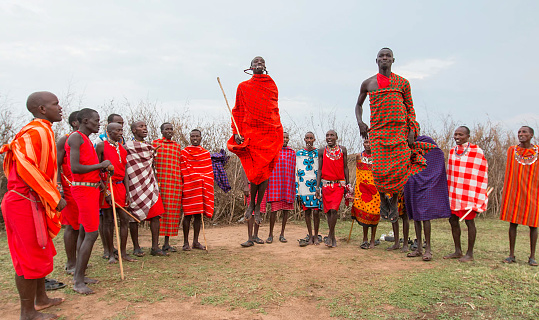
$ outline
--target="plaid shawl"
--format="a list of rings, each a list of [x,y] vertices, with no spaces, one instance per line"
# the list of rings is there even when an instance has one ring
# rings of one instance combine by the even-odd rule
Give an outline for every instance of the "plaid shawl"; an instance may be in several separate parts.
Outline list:
[[[409,81],[393,73],[390,77],[390,83],[389,87],[369,92],[371,114],[370,121],[371,127],[369,133],[372,151],[374,181],[379,191],[393,194],[401,192],[409,176],[417,173],[426,167],[426,161],[422,155],[424,151],[435,147],[424,143],[416,143],[411,150],[407,142],[408,131],[414,131],[416,138],[419,134],[419,125],[416,120]]]
[[[472,209],[476,212],[483,212],[487,209],[488,199],[486,195],[487,191],[488,177],[488,165],[481,148],[476,145],[470,144],[467,149],[462,146],[457,146],[449,152],[447,171],[447,177],[448,183],[450,204],[451,210],[456,211]],[[456,152],[465,154],[458,156]]]
[[[229,158],[224,149],[222,149],[217,153],[212,153],[211,156],[214,178],[217,184],[225,193],[231,190],[231,187],[227,175],[226,171],[224,167],[227,162]]]
[[[159,186],[159,190],[165,211],[160,221],[160,236],[178,236],[179,226],[181,218],[181,193],[182,189],[180,165],[181,147],[177,142],[163,138],[152,141],[152,146],[156,148],[160,146],[156,151],[154,162],[155,173]]]
[[[445,161],[443,152],[430,137],[426,136],[417,137],[418,142],[428,143],[437,147],[431,150],[425,155],[427,167],[417,174],[410,176],[404,188],[404,198],[406,211],[410,219],[417,221],[423,221],[444,218],[449,218],[451,215],[448,196],[448,189],[447,176],[445,168]]]
[[[128,190],[131,200],[130,206],[132,213],[136,214],[141,220],[145,219],[153,205],[158,201],[159,195],[159,187],[153,171],[152,165],[154,156],[154,149],[151,145],[136,140],[126,141],[124,147],[128,153],[127,158],[127,166],[126,173],[129,177]]]
[[[5,173],[5,177],[9,177],[10,171],[15,163],[18,176],[34,191],[36,192],[45,209],[45,221],[49,236],[53,238],[57,235],[61,228],[61,214],[55,210],[62,197],[57,189],[57,156],[54,135],[50,121],[42,119],[35,119],[23,127],[10,143],[3,145],[0,149],[0,154],[6,153],[3,164],[3,168]]]
[[[305,149],[301,149],[296,154],[296,194],[307,208],[321,208],[322,202],[315,197],[316,189],[316,177],[318,170],[318,149],[308,151]]]
[[[295,196],[295,177],[296,155],[294,150],[287,146],[288,147],[282,147],[279,153],[279,157],[275,167],[271,174],[269,184],[267,189],[268,197],[268,202],[280,201],[283,200],[289,203],[293,203]]]
[[[241,161],[249,181],[257,185],[268,179],[274,168],[283,144],[283,130],[280,118],[278,104],[278,89],[271,77],[267,75],[259,75],[255,74],[252,78],[239,84],[236,95],[236,104],[231,112],[238,126],[241,136],[246,139],[240,146],[236,143],[233,136],[227,142],[228,149],[237,154]],[[234,134],[238,133],[233,123],[232,128]]]
[[[203,213],[210,218],[213,216],[214,208],[214,184],[210,152],[199,146],[187,146],[181,152],[181,161],[180,163],[184,188],[182,195],[183,213],[187,215],[199,214]]]
[[[519,162],[518,155],[522,157],[532,157],[536,153],[539,146],[535,145],[530,149],[525,149],[518,146],[511,146],[507,152],[507,159],[502,200],[500,219],[509,222],[534,227],[538,227],[539,223],[539,160],[532,163],[524,164]]]

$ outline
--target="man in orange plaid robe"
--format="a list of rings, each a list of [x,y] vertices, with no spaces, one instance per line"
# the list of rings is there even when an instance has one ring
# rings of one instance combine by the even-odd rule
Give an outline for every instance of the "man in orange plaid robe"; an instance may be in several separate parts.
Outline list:
[[[46,319],[58,317],[51,314],[44,314],[37,311],[62,303],[64,298],[49,298],[45,291],[45,276],[53,271],[53,258],[56,252],[52,239],[57,235],[61,227],[61,215],[59,211],[65,207],[66,203],[57,188],[57,161],[54,135],[51,124],[62,120],[61,109],[57,97],[49,92],[35,92],[28,97],[27,108],[35,118],[21,130],[10,143],[1,147],[0,153],[5,153],[3,168],[8,181],[8,190],[3,199],[1,207],[6,227],[7,238],[13,264],[16,274],[15,280],[21,303],[20,319]]]

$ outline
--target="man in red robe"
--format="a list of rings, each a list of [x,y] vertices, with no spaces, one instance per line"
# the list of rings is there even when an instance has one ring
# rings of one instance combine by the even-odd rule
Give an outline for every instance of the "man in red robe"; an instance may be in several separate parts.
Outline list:
[[[250,183],[251,193],[251,200],[245,213],[245,218],[248,222],[248,229],[249,239],[244,245],[253,246],[252,232],[254,224],[251,218],[254,212],[254,219],[257,224],[261,224],[260,205],[268,184],[269,177],[275,166],[283,141],[283,129],[280,119],[278,104],[278,89],[273,80],[267,73],[264,59],[256,56],[252,61],[249,70],[253,71],[252,78],[239,84],[237,89],[235,106],[232,111],[232,125],[233,135],[228,142],[228,149],[238,155]]]
[[[57,97],[49,92],[35,92],[28,97],[27,108],[35,118],[21,130],[10,143],[1,147],[0,153],[5,153],[3,168],[8,181],[6,193],[2,201],[1,210],[4,218],[9,248],[16,275],[15,282],[20,298],[21,308],[20,319],[55,319],[57,315],[41,313],[37,311],[62,303],[65,299],[48,297],[45,290],[45,276],[53,271],[53,258],[56,253],[52,240],[60,230],[61,217],[60,212],[67,204],[57,189],[57,159],[52,123],[62,120],[61,109]]]
[[[85,108],[79,111],[77,118],[79,122],[79,130],[71,134],[67,141],[66,150],[70,161],[73,180],[71,187],[71,192],[78,206],[80,227],[79,232],[79,241],[80,245],[76,260],[76,265],[74,275],[74,291],[83,294],[92,294],[95,292],[86,285],[88,283],[97,283],[97,280],[90,279],[85,277],[86,270],[93,247],[98,235],[99,219],[99,184],[100,178],[99,174],[100,170],[113,169],[108,167],[112,164],[107,160],[100,163],[92,143],[88,137],[90,134],[99,132],[100,117],[96,110]]]
[[[125,208],[128,203],[129,196],[126,190],[126,186],[128,182],[126,173],[127,156],[127,152],[122,145],[123,137],[123,126],[118,123],[109,123],[107,127],[107,140],[97,143],[96,147],[96,151],[99,161],[109,160],[114,167],[114,171],[111,178],[113,191],[109,190],[109,182],[107,178],[104,182],[104,188],[100,195],[99,203],[103,213],[103,217],[102,221],[103,227],[103,236],[106,237],[107,251],[113,254],[109,254],[109,263],[118,263],[114,253],[113,241],[114,227],[114,221],[111,192],[113,192],[115,204],[116,208]],[[126,252],[126,245],[127,241],[129,220],[127,215],[122,209],[116,210],[120,223],[120,246],[121,258],[126,261],[132,262],[136,260],[128,256]]]
[[[182,193],[183,223],[184,244],[182,249],[185,251],[191,250],[188,240],[189,230],[192,215],[194,216],[193,229],[194,227],[193,248],[203,250],[207,249],[199,243],[198,238],[200,231],[202,213],[209,218],[213,217],[214,205],[214,179],[211,158],[209,151],[200,146],[201,140],[201,132],[197,129],[193,129],[190,134],[190,141],[191,145],[186,147],[182,150],[180,159],[181,177],[184,188]]]
[[[69,123],[72,128],[72,132],[63,136],[58,140],[56,145],[58,168],[58,174],[57,183],[63,198],[66,200],[67,204],[62,213],[62,225],[66,226],[64,230],[64,243],[67,260],[65,267],[65,271],[72,276],[74,272],[76,264],[76,258],[77,242],[79,234],[78,209],[77,205],[71,193],[71,184],[72,178],[71,169],[65,148],[66,143],[68,138],[71,133],[77,131],[79,127],[79,123],[76,117],[77,117],[78,111],[70,113],[68,120]]]

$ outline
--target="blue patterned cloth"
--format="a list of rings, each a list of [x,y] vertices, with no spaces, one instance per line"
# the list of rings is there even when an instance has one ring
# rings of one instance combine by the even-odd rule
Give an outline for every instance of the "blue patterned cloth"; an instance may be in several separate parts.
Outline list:
[[[316,186],[316,177],[318,170],[318,149],[309,151],[302,149],[296,152],[296,195],[302,202],[305,207],[322,209],[322,200],[315,198]]]
[[[211,158],[214,176],[214,180],[217,184],[225,193],[231,190],[231,188],[224,165],[225,165],[229,158],[229,157],[224,150],[225,149],[221,149],[220,152],[211,154]]]

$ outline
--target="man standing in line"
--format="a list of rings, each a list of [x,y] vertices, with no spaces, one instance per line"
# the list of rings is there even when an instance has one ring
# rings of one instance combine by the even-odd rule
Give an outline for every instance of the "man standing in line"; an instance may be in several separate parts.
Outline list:
[[[313,132],[306,132],[304,139],[306,146],[296,153],[296,191],[299,204],[304,212],[308,233],[308,238],[300,239],[300,246],[305,246],[309,244],[319,245],[318,235],[320,220],[320,211],[322,204],[320,200],[315,196],[316,192],[316,183],[318,168],[318,149],[314,148],[315,137]],[[313,233],[311,219],[314,223],[314,235]]]
[[[283,141],[283,130],[280,119],[278,104],[278,90],[274,81],[267,73],[265,61],[262,57],[257,56],[251,62],[251,66],[248,70],[252,70],[253,74],[252,78],[239,84],[236,95],[236,104],[232,111],[232,125],[233,135],[228,141],[227,146],[229,150],[237,154],[241,161],[250,184],[251,200],[245,212],[245,218],[248,222],[248,230],[249,240],[243,244],[250,247],[253,243],[252,234],[254,223],[251,219],[253,215],[257,224],[261,224],[260,205],[268,184],[269,177],[275,166]]]
[[[133,135],[133,140],[127,141],[124,146],[127,152],[127,167],[126,172],[129,181],[128,186],[129,197],[131,201],[130,206],[131,211],[142,220],[149,220],[151,233],[152,242],[151,255],[156,256],[168,256],[168,253],[159,248],[158,244],[160,224],[160,217],[164,210],[161,198],[159,192],[158,184],[153,171],[153,164],[155,149],[144,141],[148,133],[145,121],[136,121],[130,125]],[[138,225],[135,221],[129,223],[136,224],[136,228],[130,228],[134,249],[133,254],[137,256],[144,255],[140,247],[138,240]]]
[[[155,140],[151,143],[154,148],[159,148],[156,152],[154,162],[155,174],[159,185],[159,189],[165,211],[160,222],[160,236],[164,236],[164,243],[161,249],[166,252],[177,252],[176,248],[170,245],[170,236],[178,236],[179,226],[181,218],[181,198],[182,189],[180,165],[181,148],[180,144],[173,140],[174,130],[172,123],[165,122],[160,127],[163,138]]]
[[[66,253],[67,261],[65,266],[65,270],[68,274],[73,275],[76,264],[77,242],[79,233],[78,207],[71,193],[71,187],[72,177],[71,168],[69,162],[69,158],[65,150],[67,140],[70,134],[77,131],[79,127],[79,123],[77,119],[78,110],[70,114],[68,120],[69,123],[72,128],[72,132],[63,136],[58,140],[56,145],[57,151],[58,173],[58,186],[61,193],[67,204],[62,213],[62,225],[66,226],[64,230],[64,244]]]
[[[279,157],[275,167],[270,176],[268,189],[268,201],[271,207],[270,216],[270,228],[268,237],[266,243],[273,243],[273,231],[275,223],[277,219],[277,212],[282,210],[283,214],[282,219],[282,226],[279,241],[285,243],[287,241],[284,235],[286,225],[289,213],[294,209],[295,187],[295,175],[296,155],[294,150],[287,146],[289,141],[289,134],[284,131],[283,136],[284,141],[282,148],[279,153]]]
[[[204,250],[206,249],[198,240],[203,214],[210,218],[213,216],[214,204],[214,181],[213,170],[210,153],[200,145],[202,139],[200,130],[195,129],[190,132],[190,145],[181,150],[181,158],[180,162],[182,183],[185,187],[182,194],[183,218],[183,226],[184,241],[183,250],[187,251],[191,250],[188,239],[191,217],[194,216],[193,228],[194,232],[192,248]]]
[[[335,228],[338,217],[338,210],[342,201],[345,196],[350,194],[351,190],[349,182],[349,174],[347,164],[347,151],[346,147],[337,144],[338,136],[334,130],[329,130],[326,134],[327,147],[321,147],[318,151],[318,159],[319,163],[317,177],[317,184],[316,197],[320,199],[320,195],[323,202],[323,208],[327,216],[329,231],[327,238],[325,240],[325,245],[329,247],[336,247],[337,243],[335,235]]]
[[[53,257],[57,254],[52,240],[61,229],[60,211],[66,206],[66,201],[62,199],[56,185],[57,165],[55,144],[52,123],[62,121],[61,107],[56,96],[49,92],[34,92],[27,99],[27,109],[35,118],[21,130],[11,142],[0,149],[0,154],[5,153],[3,168],[7,180],[7,192],[2,201],[1,209],[5,223],[9,249],[16,275],[15,282],[20,299],[21,308],[20,319],[56,319],[57,315],[37,312],[43,309],[58,305],[63,302],[64,298],[48,298],[45,289],[45,277],[53,271]]]
[[[99,114],[95,110],[88,108],[84,108],[76,115],[80,125],[79,130],[71,134],[67,141],[66,150],[70,160],[73,180],[71,187],[72,195],[78,206],[80,227],[78,241],[80,245],[77,255],[74,276],[74,291],[83,294],[92,294],[95,292],[86,285],[88,283],[97,283],[97,280],[86,278],[85,274],[88,263],[93,247],[98,235],[99,221],[99,183],[100,179],[99,170],[113,170],[110,161],[106,160],[100,163],[94,148],[88,136],[99,131]]]
[[[382,48],[378,53],[376,61],[380,73],[365,80],[361,85],[360,91],[355,110],[358,125],[362,136],[366,139],[368,131],[372,150],[372,167],[375,184],[380,194],[381,204],[381,217],[394,222],[398,220],[398,198],[410,176],[417,173],[426,167],[426,161],[420,154],[420,149],[434,147],[421,144],[415,144],[415,140],[420,130],[415,115],[409,81],[391,72],[391,67],[395,60],[391,48]],[[369,96],[371,114],[370,119],[371,129],[362,120],[363,112],[363,104],[368,94]]]

